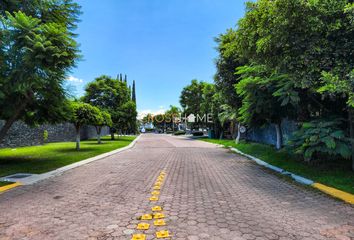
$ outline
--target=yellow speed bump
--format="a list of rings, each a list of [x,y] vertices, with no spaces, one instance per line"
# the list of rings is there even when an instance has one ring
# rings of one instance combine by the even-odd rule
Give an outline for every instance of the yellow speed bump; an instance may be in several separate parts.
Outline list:
[[[141,219],[144,220],[151,220],[152,219],[152,215],[150,214],[145,214],[141,216]]]
[[[151,196],[149,200],[152,201],[157,201],[160,199],[156,196],[152,196],[152,198]]]
[[[150,193],[153,195],[160,195],[160,192],[158,191],[154,191]]]
[[[157,185],[161,186],[163,182],[161,181],[157,181],[156,180],[155,185]]]
[[[312,186],[320,190],[321,191],[326,193],[336,198],[338,198],[348,203],[353,204],[354,204],[354,195],[337,189],[329,187],[325,185],[318,183],[314,183]]]
[[[160,190],[162,188],[160,186],[156,185],[152,188],[155,190]]]
[[[157,219],[159,220],[155,220],[154,223],[155,226],[165,226],[166,224],[165,220],[163,219]]]
[[[164,180],[164,176],[159,176],[157,179],[157,180],[162,181]]]
[[[167,173],[165,171],[161,171],[160,174],[165,175]]]
[[[146,235],[144,234],[135,234],[132,236],[132,240],[146,240]]]
[[[156,237],[159,238],[166,238],[170,237],[170,235],[168,231],[167,230],[164,230],[156,232]]]
[[[152,211],[162,211],[162,207],[160,206],[154,206],[153,208],[152,206]]]
[[[146,223],[140,223],[137,225],[137,229],[140,230],[148,230],[150,226],[150,224]]]
[[[162,213],[156,213],[153,215],[155,219],[160,219],[165,217],[166,216]]]

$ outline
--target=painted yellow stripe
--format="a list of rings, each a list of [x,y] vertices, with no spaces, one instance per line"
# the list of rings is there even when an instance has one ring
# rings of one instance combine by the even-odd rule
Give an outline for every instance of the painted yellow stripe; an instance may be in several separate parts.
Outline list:
[[[354,204],[354,195],[337,189],[318,183],[316,183],[312,184],[313,187],[319,189],[319,190],[328,194],[334,197],[342,200],[348,203],[353,204]]]
[[[11,189],[21,185],[21,184],[17,182],[15,183],[11,183],[13,184],[6,185],[2,187],[0,187],[0,193]]]

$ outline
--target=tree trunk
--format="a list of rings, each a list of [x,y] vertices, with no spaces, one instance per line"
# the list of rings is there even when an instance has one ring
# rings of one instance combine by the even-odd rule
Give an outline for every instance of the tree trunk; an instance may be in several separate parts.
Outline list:
[[[241,133],[240,131],[241,123],[238,123],[237,128],[237,136],[235,140],[235,142],[237,145],[240,141]]]
[[[111,127],[110,132],[111,136],[111,140],[115,140],[115,137],[113,129]]]
[[[224,136],[222,135],[224,135],[224,131],[222,127],[220,131],[220,135],[219,139],[222,140]]]
[[[79,151],[80,149],[80,127],[78,124],[76,127],[76,150]]]
[[[100,126],[95,126],[97,134],[97,140],[98,144],[101,144],[101,133],[102,127]]]
[[[352,153],[352,169],[354,172],[354,108],[350,107],[349,108],[348,112],[349,118],[349,123],[350,133],[350,137]]]
[[[281,125],[278,123],[275,124],[276,134],[276,148],[277,150],[281,149],[282,145],[282,140]]]
[[[16,110],[14,114],[8,119],[6,120],[5,125],[1,128],[0,133],[0,143],[4,139],[7,133],[15,121],[18,120],[19,117],[22,112],[26,106],[28,102],[28,100],[24,100],[20,106],[16,108]]]

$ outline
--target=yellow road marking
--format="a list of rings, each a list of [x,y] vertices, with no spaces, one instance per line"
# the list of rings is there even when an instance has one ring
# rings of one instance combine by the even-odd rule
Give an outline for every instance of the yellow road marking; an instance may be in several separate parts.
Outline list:
[[[165,226],[166,224],[165,220],[163,219],[157,219],[159,220],[155,220],[154,223],[155,226]]]
[[[319,189],[319,190],[324,192],[336,198],[338,198],[348,203],[353,204],[354,204],[354,195],[337,189],[330,187],[327,186],[319,183],[316,183],[312,184],[313,187]]]
[[[168,231],[166,230],[161,230],[163,231],[156,232],[156,237],[159,238],[166,238],[170,237],[170,235]]]
[[[154,191],[150,193],[153,195],[160,195],[160,192],[158,191]]]
[[[132,236],[132,240],[146,240],[146,235],[144,234],[135,234]]]
[[[144,220],[151,220],[152,219],[152,215],[150,214],[145,214],[141,216],[141,219]]]
[[[137,229],[140,230],[148,230],[150,226],[150,224],[146,223],[140,223],[137,225]]]
[[[162,213],[156,213],[153,215],[155,219],[160,219],[165,217],[166,216]]]
[[[149,200],[152,201],[157,201],[160,199],[156,196],[152,196],[152,198],[151,196]]]
[[[153,208],[152,206],[152,211],[162,211],[162,207],[160,206],[154,206]]]
[[[18,187],[16,186],[21,186],[21,184],[17,182],[12,184],[11,184],[3,186],[4,187],[0,187],[0,193],[3,192],[4,192],[13,188]]]

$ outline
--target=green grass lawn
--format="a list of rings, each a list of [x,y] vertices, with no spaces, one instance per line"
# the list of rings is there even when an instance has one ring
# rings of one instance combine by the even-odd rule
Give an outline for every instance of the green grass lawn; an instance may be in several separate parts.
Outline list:
[[[22,147],[14,149],[7,148],[5,149],[0,149],[0,177],[16,173],[33,173],[37,174],[47,172],[61,167],[76,162],[107,152],[129,145],[135,138],[134,136],[124,136],[112,141],[108,136],[102,138],[103,140],[102,144],[98,144],[95,139],[81,142],[81,151],[75,151],[75,142],[68,142],[50,143],[40,146]]]
[[[241,142],[237,146],[233,140],[202,139],[200,140],[223,145],[227,147],[231,146],[243,152],[256,157],[268,163],[304,177],[308,178],[316,182],[324,184],[354,194],[354,172],[350,170],[351,168],[351,160],[346,160],[333,162],[316,166],[310,165],[297,159],[285,151],[286,150],[277,151],[271,146],[263,144],[247,142]]]

